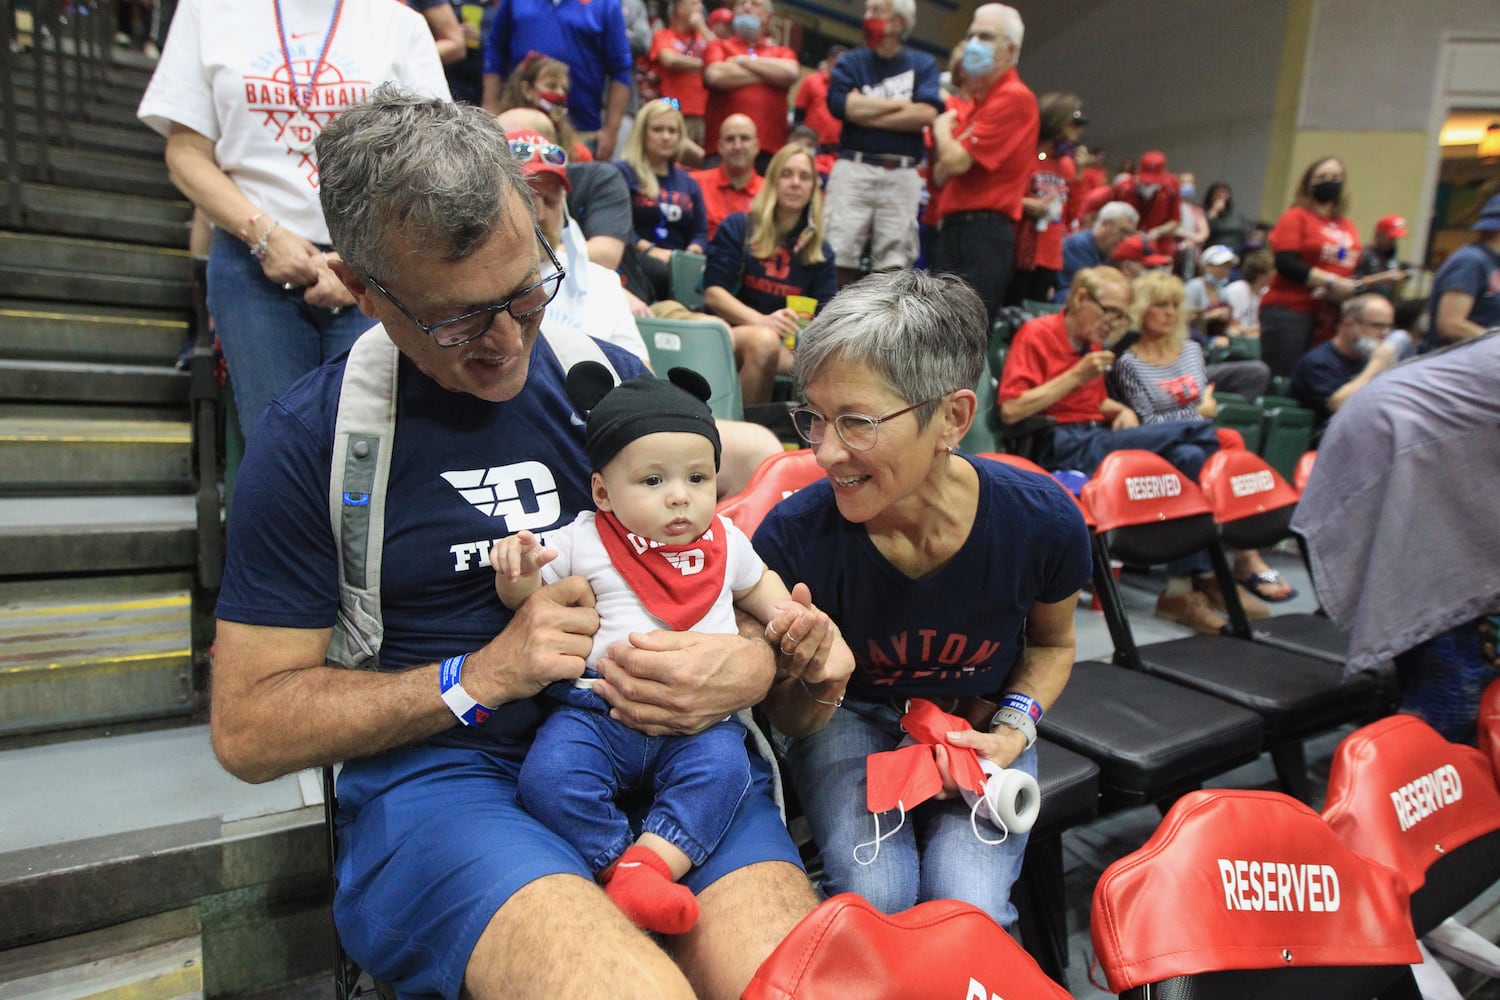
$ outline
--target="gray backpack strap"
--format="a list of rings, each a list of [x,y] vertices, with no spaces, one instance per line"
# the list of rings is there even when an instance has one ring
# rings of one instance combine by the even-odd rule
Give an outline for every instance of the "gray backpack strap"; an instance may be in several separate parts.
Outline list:
[[[618,373],[597,341],[591,337],[569,328],[561,328],[549,330],[544,328],[541,334],[560,363],[565,376],[568,371],[577,363],[587,360],[595,361],[605,366],[610,372],[616,384],[620,381]]]
[[[340,566],[339,611],[327,654],[329,662],[345,667],[376,668],[383,637],[380,592],[386,483],[389,473],[395,424],[396,392],[399,353],[379,323],[361,336],[349,353],[344,375],[334,434],[329,493],[330,518]]]

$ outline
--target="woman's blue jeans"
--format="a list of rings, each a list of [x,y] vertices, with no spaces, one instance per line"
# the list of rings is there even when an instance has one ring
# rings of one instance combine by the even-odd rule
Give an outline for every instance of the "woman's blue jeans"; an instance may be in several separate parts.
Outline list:
[[[881,842],[875,851],[876,818],[866,807],[866,761],[870,754],[892,750],[906,737],[899,723],[901,712],[892,705],[847,699],[824,728],[807,737],[783,740],[787,767],[822,857],[825,875],[821,889],[829,896],[842,892],[858,893],[883,912],[894,913],[934,899],[960,899],[983,910],[1004,926],[1014,925],[1018,914],[1009,896],[1020,874],[1028,834],[1012,834],[1001,844],[986,844],[975,836],[969,805],[961,797],[923,802],[904,817],[896,810],[878,814]],[[1011,765],[1036,776],[1036,751],[1028,749]],[[981,816],[978,829],[989,839],[997,839],[1001,832]],[[853,854],[859,844],[859,858],[873,863],[859,864]]]
[[[207,271],[208,292],[207,303],[231,376],[240,426],[247,442],[263,409],[302,375],[347,351],[358,337],[376,322],[351,305],[335,315],[331,309],[307,305],[302,288],[285,290],[266,278],[260,264],[241,240],[221,230],[215,230]]]

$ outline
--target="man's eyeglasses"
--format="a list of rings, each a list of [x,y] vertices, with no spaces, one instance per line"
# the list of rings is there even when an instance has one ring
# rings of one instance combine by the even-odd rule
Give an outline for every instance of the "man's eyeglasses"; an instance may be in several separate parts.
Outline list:
[[[538,241],[545,249],[553,270],[538,281],[517,291],[504,301],[477,309],[431,324],[425,324],[405,305],[393,295],[371,275],[363,275],[365,282],[387,299],[413,323],[441,347],[448,348],[461,346],[477,339],[490,329],[500,311],[508,312],[514,320],[522,324],[542,311],[554,298],[566,273],[557,257],[539,231],[534,231]]]
[[[1085,287],[1085,293],[1089,300],[1093,302],[1113,325],[1117,325],[1129,322],[1129,314],[1124,310],[1114,307],[1104,305],[1097,297],[1095,293]]]
[[[878,429],[881,424],[943,398],[939,396],[912,405],[880,417],[876,417],[855,413],[842,413],[832,421],[836,434],[846,447],[854,451],[868,451],[874,448],[878,439]],[[815,447],[821,444],[826,434],[827,418],[816,410],[806,405],[791,409],[790,415],[794,428],[799,436],[811,446]]]
[[[538,143],[527,140],[510,140],[509,145],[512,155],[518,162],[525,163],[534,160],[554,166],[565,166],[568,161],[567,153],[562,147],[551,143]]]

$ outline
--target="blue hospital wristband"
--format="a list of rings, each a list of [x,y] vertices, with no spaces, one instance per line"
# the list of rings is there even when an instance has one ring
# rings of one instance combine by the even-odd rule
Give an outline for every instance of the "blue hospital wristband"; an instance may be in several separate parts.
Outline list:
[[[484,723],[496,709],[482,705],[469,695],[460,682],[462,669],[468,653],[451,657],[441,662],[440,670],[440,691],[442,699],[457,718],[466,726],[475,726]]]

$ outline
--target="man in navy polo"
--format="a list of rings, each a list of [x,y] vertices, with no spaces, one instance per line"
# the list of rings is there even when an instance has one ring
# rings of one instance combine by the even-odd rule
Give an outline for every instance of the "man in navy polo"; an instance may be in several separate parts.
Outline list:
[[[828,94],[829,111],[844,122],[838,156],[827,181],[828,240],[835,250],[840,286],[860,277],[859,264],[868,245],[874,270],[911,267],[918,254],[918,213],[923,183],[916,169],[923,153],[922,131],[944,110],[937,63],[933,56],[907,48],[903,43],[915,25],[915,0],[866,0],[863,22],[866,47],[845,53],[833,67]]]

